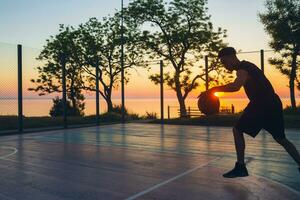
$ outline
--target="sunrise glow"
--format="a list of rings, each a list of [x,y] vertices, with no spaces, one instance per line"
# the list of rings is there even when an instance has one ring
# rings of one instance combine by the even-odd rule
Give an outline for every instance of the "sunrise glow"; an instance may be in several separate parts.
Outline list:
[[[216,92],[213,94],[217,97],[221,97],[224,96],[224,92]]]

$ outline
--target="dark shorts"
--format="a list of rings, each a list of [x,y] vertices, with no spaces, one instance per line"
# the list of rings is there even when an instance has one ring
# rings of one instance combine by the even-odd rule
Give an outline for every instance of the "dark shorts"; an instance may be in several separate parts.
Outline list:
[[[250,102],[244,110],[241,116],[235,126],[236,129],[249,135],[255,137],[259,133],[261,129],[265,129],[267,131],[276,139],[285,139],[284,127],[284,123],[282,105],[280,98],[277,95],[262,102]]]

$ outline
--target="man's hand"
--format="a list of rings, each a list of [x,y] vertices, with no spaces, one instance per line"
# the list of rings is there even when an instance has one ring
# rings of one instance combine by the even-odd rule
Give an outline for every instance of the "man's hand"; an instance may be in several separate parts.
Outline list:
[[[206,93],[212,93],[216,92],[215,89],[216,88],[212,88],[208,90],[200,93],[200,95],[196,98],[200,98],[200,96]]]
[[[248,77],[248,72],[244,70],[241,69],[237,71],[237,78],[233,81],[235,82],[229,83],[226,85],[217,86],[212,88],[207,91],[201,93],[198,97],[198,98],[200,97],[202,93],[207,93],[224,92],[235,92],[239,90],[246,82]]]

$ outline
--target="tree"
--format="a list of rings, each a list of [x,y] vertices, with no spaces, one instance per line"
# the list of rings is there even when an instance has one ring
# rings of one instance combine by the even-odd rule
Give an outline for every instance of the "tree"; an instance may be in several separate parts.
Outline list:
[[[37,79],[31,79],[31,82],[36,86],[27,90],[38,92],[40,96],[53,93],[62,92],[62,68],[64,67],[66,70],[66,80],[67,96],[71,101],[71,107],[80,112],[73,112],[81,114],[79,115],[84,115],[83,111],[85,106],[84,102],[84,95],[82,94],[83,84],[83,79],[82,72],[83,70],[81,66],[80,49],[77,43],[78,35],[79,33],[72,27],[60,25],[59,33],[57,35],[53,36],[46,40],[47,42],[37,59],[46,63],[44,64],[46,65],[37,67],[38,72],[39,76]]]
[[[295,89],[295,83],[297,81],[299,86],[299,79],[297,79],[297,74],[299,63],[298,56],[299,58],[300,52],[300,4],[299,0],[266,0],[265,4],[266,10],[264,13],[259,14],[260,19],[264,26],[267,33],[271,36],[271,40],[269,43],[270,47],[277,53],[282,56],[278,58],[273,58],[269,59],[270,64],[274,65],[282,74],[286,75],[289,79],[289,84],[291,105],[294,110],[296,110]]]
[[[153,30],[144,29],[139,38],[143,43],[143,47],[151,59],[155,58],[164,60],[173,67],[174,72],[165,74],[165,80],[168,86],[175,91],[179,103],[181,116],[186,116],[186,111],[185,100],[190,92],[199,86],[198,80],[205,80],[204,68],[199,63],[200,59],[203,59],[203,55],[205,54],[213,58],[209,71],[217,69],[217,65],[216,54],[220,48],[225,46],[221,39],[226,36],[225,31],[220,28],[215,32],[209,16],[207,15],[206,0],[173,0],[168,4],[161,0],[137,0],[129,4],[125,12],[127,20],[137,24],[141,27],[153,26]],[[156,84],[160,82],[158,73],[149,77]],[[191,79],[193,68],[198,70],[202,68],[202,72]]]
[[[117,87],[120,80],[120,74],[121,70],[120,61],[120,48],[121,42],[120,36],[121,32],[120,25],[120,14],[116,13],[113,17],[103,18],[103,22],[99,22],[96,18],[91,18],[86,24],[81,24],[79,29],[80,33],[80,39],[79,43],[82,48],[81,52],[84,62],[83,68],[87,74],[88,84],[85,88],[90,91],[95,91],[96,75],[94,71],[98,66],[99,70],[99,80],[102,87],[103,88],[98,91],[105,100],[107,104],[108,112],[113,111],[112,94],[113,88]],[[138,42],[136,41],[137,35],[136,37],[137,32],[136,27],[125,24],[124,28],[126,41],[124,46],[126,53],[124,57],[124,64],[125,74],[129,75],[128,70],[138,64],[141,64],[143,55],[141,50],[138,46]],[[130,80],[126,75],[125,81],[126,83]]]

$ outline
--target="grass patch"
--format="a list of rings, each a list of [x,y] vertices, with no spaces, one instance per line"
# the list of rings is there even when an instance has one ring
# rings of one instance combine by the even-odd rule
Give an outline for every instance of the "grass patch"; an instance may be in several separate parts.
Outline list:
[[[46,128],[48,129],[55,128],[62,128],[63,126],[63,118],[61,117],[24,117],[23,120],[23,128],[24,130],[41,128],[40,129]],[[9,132],[18,130],[18,117],[16,116],[0,116],[0,132],[11,131]],[[96,124],[96,117],[95,115],[93,116],[86,116],[82,117],[78,116],[74,117],[68,116],[67,118],[67,122],[68,126],[78,126],[91,125]],[[121,122],[122,119],[122,115],[118,113],[103,113],[105,114],[101,114],[99,118],[100,124],[110,124],[117,123]],[[129,114],[125,115],[125,120],[128,121],[136,120],[141,119],[138,115],[134,114]]]
[[[168,124],[188,125],[193,125],[212,126],[233,126],[238,118],[240,116],[238,115],[231,115],[227,114],[229,115],[219,115],[203,116],[191,118],[181,118],[169,119],[165,119],[165,123]],[[159,123],[162,121],[158,120],[155,120],[151,122],[154,123]]]
[[[218,126],[233,127],[237,121],[240,115],[241,114],[230,114],[226,115],[220,115],[204,116],[193,118],[183,118],[167,119],[165,120],[165,124],[186,125],[190,125],[211,126]],[[284,115],[285,124],[285,128],[295,128],[299,129],[300,127],[300,115]],[[153,120],[153,121],[149,123],[161,123],[161,121],[159,120]]]

